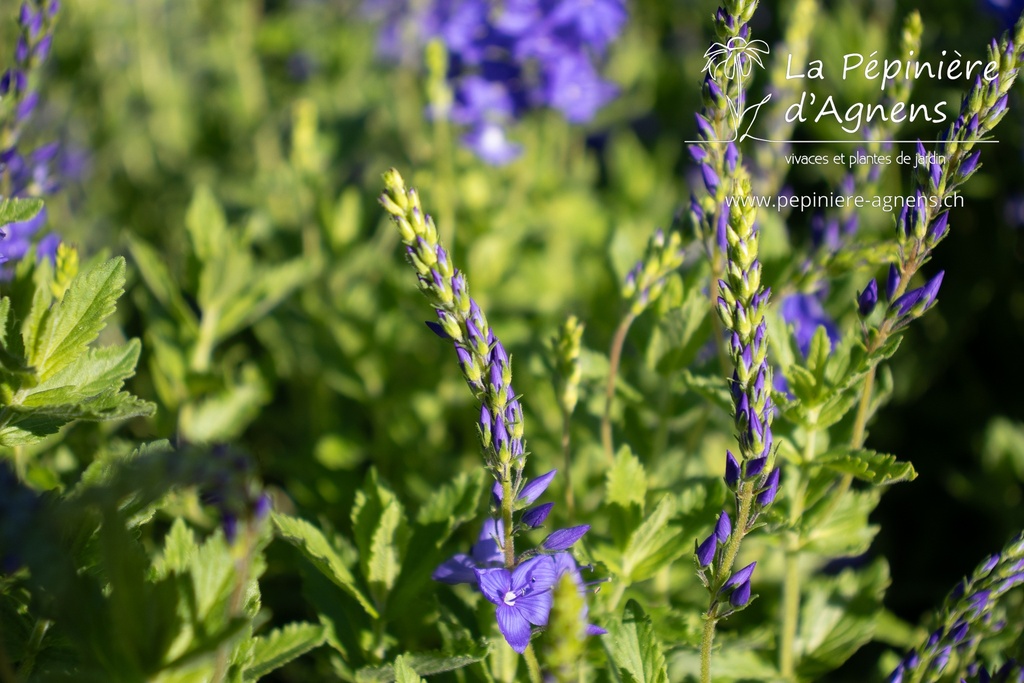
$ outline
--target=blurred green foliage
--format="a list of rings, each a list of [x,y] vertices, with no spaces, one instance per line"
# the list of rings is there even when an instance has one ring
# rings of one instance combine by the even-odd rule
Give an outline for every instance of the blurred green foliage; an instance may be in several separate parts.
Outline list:
[[[631,5],[631,19],[606,72],[623,90],[586,130],[540,111],[514,130],[526,153],[508,168],[488,168],[462,148],[441,148],[425,113],[426,75],[414,68],[388,66],[375,59],[375,26],[365,23],[358,3],[334,0],[67,1],[55,39],[42,118],[54,134],[88,153],[88,172],[49,205],[52,226],[89,261],[90,254],[124,255],[106,263],[127,276],[126,293],[104,338],[142,357],[126,389],[157,407],[154,415],[115,426],[80,424],[45,438],[25,456],[55,475],[30,480],[40,489],[69,489],[89,467],[117,460],[132,441],[231,442],[256,457],[277,509],[272,527],[287,543],[258,542],[262,631],[230,653],[256,676],[326,642],[273,674],[275,680],[418,680],[421,675],[472,665],[442,680],[515,680],[516,660],[487,650],[476,635],[493,635],[492,613],[468,592],[440,590],[428,578],[435,564],[473,540],[485,508],[473,408],[452,354],[418,322],[429,318],[398,249],[398,237],[376,206],[381,171],[395,165],[421,190],[424,204],[448,214],[438,216],[443,237],[516,363],[516,388],[524,395],[531,475],[561,466],[562,417],[546,361],[548,341],[570,312],[584,321],[580,401],[572,425],[575,505],[556,507],[552,522],[594,524],[583,557],[600,561],[602,574],[620,577],[591,601],[591,613],[617,637],[610,652],[587,645],[596,661],[667,662],[671,681],[695,672],[702,596],[687,557],[727,498],[719,478],[731,417],[721,402],[726,384],[709,382],[717,359],[701,343],[711,333],[705,272],[698,249],[690,249],[680,280],[653,314],[639,317],[625,347],[615,418],[621,448],[609,470],[597,437],[608,370],[606,353],[622,312],[620,283],[657,225],[670,228],[693,183],[684,141],[693,136],[703,53],[715,4],[641,0]],[[987,553],[1024,526],[1024,397],[1018,343],[1024,338],[1024,232],[1011,202],[1020,198],[1024,100],[1018,94],[933,266],[947,270],[941,305],[907,333],[890,367],[891,403],[880,412],[866,443],[880,453],[895,453],[921,475],[913,484],[896,486],[869,521],[881,530],[862,571],[815,575],[808,586],[800,673],[804,680],[861,680],[878,677],[880,644],[871,646],[828,679],[851,651],[873,639],[900,649],[913,641],[912,623]],[[886,0],[824,4],[808,51],[816,58],[841,62],[841,54],[895,49],[900,22],[909,9],[921,9],[926,52],[949,46],[976,53],[1002,28],[974,7],[955,0],[919,5]],[[131,560],[138,590],[130,600],[192,600],[220,605],[224,587],[199,582],[231,559],[217,534],[196,551],[215,558],[175,556],[174,544],[194,532],[163,511],[138,545],[160,558],[150,567]],[[774,674],[769,595],[729,625],[718,672],[726,680],[765,680]],[[868,516],[876,493],[862,492],[818,539],[821,555],[860,553],[869,544]],[[766,273],[777,277],[808,242],[810,214],[764,217]],[[828,310],[853,329],[852,297],[862,283],[849,275],[832,283]],[[787,182],[799,192],[824,191],[840,180],[834,169],[794,168]],[[213,651],[235,634],[231,615],[190,613],[196,629],[217,625],[201,646]],[[754,31],[772,44],[783,32],[784,4],[763,2]],[[919,83],[914,99],[959,99],[947,83]],[[553,660],[566,667],[580,646],[570,638],[550,645]],[[887,194],[904,193],[909,179],[891,166],[881,180]],[[879,480],[907,478],[883,459],[870,461]],[[856,80],[842,83],[847,101],[875,96]],[[864,230],[878,235],[891,227],[891,216],[869,215]],[[146,617],[126,610],[116,632],[131,634]],[[780,322],[773,331],[776,353],[793,355]],[[761,570],[769,592],[781,571],[766,559]],[[142,646],[130,651],[137,671],[152,672]],[[827,124],[801,127],[798,136],[830,137]],[[837,458],[828,465],[847,471],[868,466]],[[901,137],[932,135],[926,126],[907,129]],[[182,656],[168,642],[163,663]],[[137,533],[105,521],[109,533]]]

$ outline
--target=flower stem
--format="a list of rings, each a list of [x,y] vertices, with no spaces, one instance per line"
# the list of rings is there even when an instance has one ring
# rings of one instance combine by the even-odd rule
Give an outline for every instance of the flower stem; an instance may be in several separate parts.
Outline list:
[[[630,312],[625,315],[617,329],[613,338],[609,355],[609,372],[606,389],[605,406],[604,414],[602,418],[601,429],[602,442],[607,459],[611,463],[614,459],[614,447],[612,435],[611,416],[611,411],[617,377],[624,343],[630,327],[637,316]]]
[[[705,620],[701,644],[701,675],[700,679],[701,683],[711,683],[711,653],[715,632],[717,617],[706,614],[704,616]]]
[[[717,595],[723,584],[729,577],[741,543],[746,534],[752,505],[754,498],[754,487],[752,482],[742,481],[737,492],[738,504],[738,513],[735,527],[726,549],[721,566],[715,573],[719,579],[711,590],[711,602],[707,611],[704,615],[705,622],[701,646],[701,683],[710,683],[710,662],[718,608]]]
[[[794,649],[801,601],[799,563],[803,540],[798,524],[803,512],[808,480],[802,477],[792,500],[789,523],[793,528],[787,536],[784,565],[784,576],[782,602],[782,620],[779,651],[779,666],[781,675],[788,679],[793,678],[794,668]],[[803,459],[805,463],[809,463],[815,455],[818,430],[812,427],[807,434]],[[810,416],[813,422],[817,422],[817,410]]]
[[[564,459],[564,467],[563,472],[565,477],[566,495],[566,502],[570,517],[575,513],[575,504],[571,473],[572,469],[571,464],[571,416],[563,411],[563,423],[561,443]]]
[[[513,509],[512,490],[512,482],[506,468],[506,473],[501,482],[502,488],[502,517],[504,532],[504,544],[505,567],[511,571],[515,566],[515,557],[512,518]]]
[[[543,683],[543,677],[538,660],[531,644],[529,644],[525,650],[524,654],[531,683]]]

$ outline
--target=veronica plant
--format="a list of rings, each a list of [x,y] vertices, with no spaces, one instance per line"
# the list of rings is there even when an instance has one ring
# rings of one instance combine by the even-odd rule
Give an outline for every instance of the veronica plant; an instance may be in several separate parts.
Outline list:
[[[552,606],[552,592],[559,579],[568,574],[583,589],[575,559],[566,552],[591,528],[585,525],[554,531],[535,550],[517,553],[515,547],[516,533],[541,526],[551,510],[551,504],[528,508],[547,487],[556,472],[552,471],[529,482],[524,476],[526,461],[523,409],[512,387],[511,359],[492,330],[482,310],[470,296],[465,276],[453,265],[431,217],[423,212],[416,189],[407,188],[400,174],[393,169],[384,175],[385,192],[379,200],[399,230],[410,263],[416,271],[419,287],[436,310],[437,320],[426,323],[440,338],[453,343],[462,374],[480,405],[478,432],[486,466],[496,480],[492,492],[497,517],[486,524],[480,540],[469,555],[456,555],[436,569],[434,579],[448,583],[475,582],[488,600],[496,605],[497,626],[512,649],[525,656],[530,677],[535,683],[541,680],[540,666],[530,644],[532,626],[546,626]],[[592,627],[592,634],[604,633],[603,629]]]

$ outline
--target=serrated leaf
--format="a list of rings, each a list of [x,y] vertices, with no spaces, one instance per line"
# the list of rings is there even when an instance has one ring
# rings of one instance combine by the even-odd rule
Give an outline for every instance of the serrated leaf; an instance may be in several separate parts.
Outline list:
[[[0,200],[0,226],[4,226],[12,223],[26,221],[36,216],[42,209],[44,204],[42,200],[37,198],[16,198]]]
[[[324,626],[320,624],[304,623],[291,623],[264,636],[254,638],[253,658],[245,669],[244,676],[246,680],[255,680],[286,664],[296,658],[318,647],[324,643],[326,635]]]
[[[851,452],[845,451],[825,453],[816,461],[828,469],[841,474],[848,474],[858,479],[876,485],[885,485],[905,481],[911,481],[918,476],[911,463],[897,460],[895,456],[866,449]]]
[[[410,533],[402,505],[395,494],[380,482],[375,469],[371,469],[363,488],[356,493],[352,516],[356,544],[359,551],[360,563],[363,575],[369,584],[371,593],[379,607],[385,604],[387,596],[399,575]]]
[[[869,516],[877,505],[879,498],[878,489],[870,489],[863,491],[852,491],[847,493],[833,511],[827,496],[804,515],[801,521],[805,543],[804,547],[808,551],[831,557],[857,555],[866,552],[878,530],[878,526],[869,523]]]
[[[665,659],[661,645],[656,636],[650,619],[635,600],[630,600],[625,606],[621,620],[612,620],[608,625],[609,635],[602,639],[610,658],[619,671],[624,683],[669,683]]]
[[[141,350],[139,339],[133,339],[124,345],[91,349],[37,385],[21,392],[18,404],[25,407],[39,407],[80,403],[103,393],[120,389],[125,379],[133,376]]]
[[[471,473],[461,472],[452,482],[443,485],[430,496],[418,513],[416,519],[419,524],[423,525],[440,522],[452,522],[453,527],[476,519],[478,509],[485,485],[486,471],[478,468]]]
[[[676,512],[676,496],[665,495],[660,500],[654,510],[631,535],[622,556],[622,565],[623,579],[630,583],[636,583],[649,577],[687,551],[689,544],[683,540],[680,528],[669,524]]]
[[[612,467],[608,472],[606,484],[606,502],[619,505],[624,508],[628,508],[632,505],[636,505],[642,510],[645,502],[647,487],[647,478],[643,466],[628,445],[622,445],[619,450]]]
[[[395,683],[425,683],[425,680],[419,676],[415,670],[407,661],[404,655],[400,655],[395,661],[394,665]]]
[[[336,551],[321,531],[305,520],[274,512],[272,518],[279,536],[297,548],[320,572],[357,601],[371,618],[379,618],[378,611],[357,586],[355,578]]]
[[[425,653],[403,654],[404,663],[415,671],[419,676],[429,676],[462,668],[481,661],[487,656],[489,648],[481,645],[469,652],[462,654]],[[368,667],[358,670],[355,678],[357,683],[393,683],[396,679],[395,667],[389,664],[384,666]]]
[[[154,570],[158,578],[162,578],[173,572],[182,573],[186,571],[197,549],[196,537],[193,531],[181,517],[176,518],[164,540],[164,549],[162,555],[154,564]]]
[[[820,385],[822,381],[831,350],[831,343],[826,329],[824,325],[819,325],[813,335],[806,359],[807,369],[813,373]]]
[[[62,300],[53,304],[43,315],[36,316],[36,301],[28,319],[36,321],[34,329],[23,330],[27,359],[42,380],[46,379],[82,354],[87,346],[96,338],[115,308],[116,301],[123,292],[125,277],[125,262],[122,256],[105,262],[77,276],[71,283]]]

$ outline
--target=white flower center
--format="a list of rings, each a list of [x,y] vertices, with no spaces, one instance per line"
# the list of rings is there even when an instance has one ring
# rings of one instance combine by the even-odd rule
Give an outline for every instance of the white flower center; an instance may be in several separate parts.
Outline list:
[[[515,592],[510,590],[511,591],[507,591],[503,598],[503,603],[509,606],[514,606],[517,595]]]

